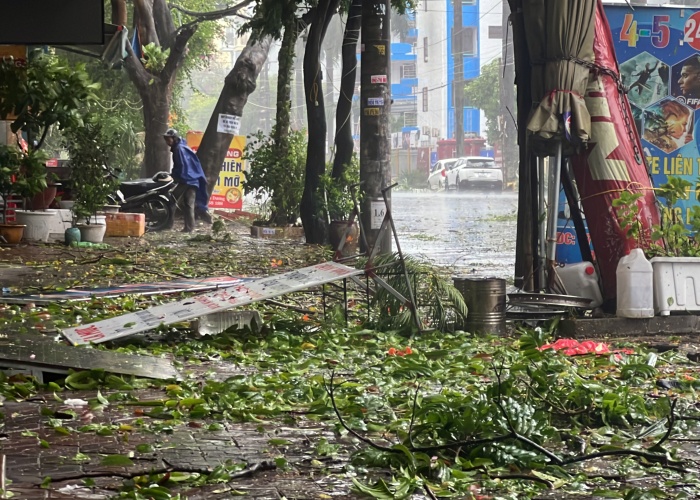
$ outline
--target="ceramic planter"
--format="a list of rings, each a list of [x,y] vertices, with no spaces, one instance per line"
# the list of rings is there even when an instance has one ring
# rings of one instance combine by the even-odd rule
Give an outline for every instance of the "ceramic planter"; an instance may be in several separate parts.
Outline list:
[[[25,227],[24,225],[8,224],[0,224],[0,235],[4,240],[4,243],[10,245],[17,245],[21,241],[24,231]],[[0,242],[3,242],[1,239]]]
[[[17,224],[22,224],[26,226],[24,233],[23,240],[31,242],[47,242],[54,226],[57,214],[56,210],[37,211],[15,210]]]
[[[80,231],[81,237],[82,242],[98,243],[102,243],[106,230],[106,224],[88,224],[84,225],[79,225],[77,226]]]
[[[655,257],[650,260],[653,267],[654,307],[656,313],[662,316],[667,316],[674,312],[700,312],[700,257]]]

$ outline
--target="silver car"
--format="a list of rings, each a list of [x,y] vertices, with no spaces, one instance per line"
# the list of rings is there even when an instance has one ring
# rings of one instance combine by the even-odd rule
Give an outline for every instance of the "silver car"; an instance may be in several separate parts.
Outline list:
[[[459,162],[446,172],[446,189],[486,188],[494,189],[499,191],[503,190],[503,173],[492,157],[464,157],[459,159]]]

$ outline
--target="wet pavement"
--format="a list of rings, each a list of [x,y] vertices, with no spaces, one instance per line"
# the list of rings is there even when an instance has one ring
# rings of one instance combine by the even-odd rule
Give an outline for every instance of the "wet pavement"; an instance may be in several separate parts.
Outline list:
[[[5,472],[13,498],[30,500],[64,498],[104,499],[112,498],[125,479],[147,474],[167,472],[185,474],[209,473],[222,464],[239,465],[243,470],[233,473],[235,480],[185,493],[184,498],[227,498],[244,495],[248,498],[265,499],[294,498],[347,498],[348,480],[333,475],[330,470],[345,464],[345,457],[339,456],[320,462],[314,458],[314,450],[320,439],[336,440],[332,431],[319,423],[297,420],[293,427],[223,422],[201,421],[156,433],[141,428],[139,423],[151,407],[110,405],[98,410],[90,410],[86,402],[95,397],[95,391],[70,393],[72,405],[48,401],[40,397],[31,402],[4,403],[5,419],[0,419],[0,444],[6,459]],[[157,391],[139,391],[140,400],[156,400],[163,394]],[[111,463],[116,455],[130,459],[130,464]],[[276,460],[282,456],[290,466],[277,466]],[[58,428],[57,419],[68,418],[73,413],[79,417],[61,421]],[[95,481],[90,487],[84,487],[83,480]],[[50,487],[40,486],[50,477]],[[84,405],[76,405],[74,401],[84,401]],[[95,429],[90,433],[85,426]]]
[[[395,192],[392,196],[392,211],[403,252],[447,269],[456,274],[472,273],[484,276],[494,276],[502,278],[512,278],[514,272],[516,229],[517,192],[475,191]]]
[[[243,494],[249,498],[358,498],[350,493],[351,479],[342,473],[342,466],[354,446],[350,440],[333,438],[335,429],[324,424],[297,419],[292,425],[220,423],[209,430],[210,421],[191,422],[162,433],[139,427],[149,407],[110,405],[95,412],[85,407],[72,409],[77,416],[58,424],[56,417],[69,409],[45,393],[34,400],[17,403],[6,401],[1,405],[5,418],[0,420],[0,451],[6,458],[5,477],[12,481],[10,488],[16,498],[30,499],[63,498],[107,499],[113,496],[127,478],[154,471],[207,472],[226,462],[241,464],[250,472],[227,484],[206,486],[182,492],[185,498],[231,498]],[[458,273],[471,273],[509,278],[513,275],[517,193],[471,192],[397,192],[393,194],[393,213],[402,248],[406,253]],[[66,259],[66,249],[30,246],[20,250],[21,256],[12,251],[5,251],[5,265],[0,274],[1,281],[35,286],[58,277],[63,271],[23,264],[27,261]],[[240,375],[235,367],[215,364],[190,368],[194,376],[224,377]],[[341,445],[338,455],[320,462],[314,451],[320,440],[325,437]],[[245,251],[260,252],[260,246],[274,247],[281,243],[239,238],[238,243]],[[104,459],[111,455],[131,456],[132,466],[107,465]],[[140,400],[157,399],[163,396],[162,391],[140,390],[135,392]],[[70,392],[70,399],[95,400],[93,392]],[[278,466],[274,460],[283,456],[289,467]],[[94,432],[77,431],[83,426],[94,426]],[[84,479],[94,480],[94,486],[84,488]],[[40,487],[47,477],[51,478],[50,488]]]

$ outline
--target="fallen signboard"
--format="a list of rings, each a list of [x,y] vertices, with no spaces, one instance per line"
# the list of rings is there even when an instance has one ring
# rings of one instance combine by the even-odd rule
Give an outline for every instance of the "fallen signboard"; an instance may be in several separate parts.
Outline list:
[[[53,303],[59,301],[66,301],[89,300],[95,297],[108,298],[131,294],[146,296],[151,295],[162,295],[186,292],[202,292],[231,287],[240,283],[252,281],[256,278],[222,276],[220,277],[196,278],[185,278],[176,280],[150,283],[134,283],[98,288],[75,288],[38,294],[0,296],[0,303],[28,304],[26,303],[44,304]]]
[[[95,369],[100,369],[110,373],[132,375],[156,379],[177,379],[181,376],[173,366],[171,360],[149,356],[131,355],[93,349],[78,349],[51,341],[47,341],[45,337],[29,335],[17,335],[10,338],[0,338],[0,370],[6,368],[24,371],[28,370],[43,383],[43,372],[65,374],[70,369],[86,370]]]
[[[62,330],[62,334],[74,345],[105,342],[153,329],[159,326],[186,321],[247,304],[315,286],[363,274],[364,270],[352,268],[335,262],[326,262],[320,264],[243,283],[175,302],[161,305],[140,311],[72,328]]]

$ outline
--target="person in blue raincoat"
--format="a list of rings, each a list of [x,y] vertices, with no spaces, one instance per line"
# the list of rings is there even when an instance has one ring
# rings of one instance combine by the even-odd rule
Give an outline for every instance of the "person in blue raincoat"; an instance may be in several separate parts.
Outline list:
[[[195,212],[206,224],[211,224],[212,220],[208,210],[208,204],[207,181],[200,162],[194,151],[188,147],[175,130],[171,128],[164,133],[164,138],[171,150],[173,161],[172,176],[177,183],[174,195],[183,211],[185,224],[183,232],[193,232],[195,225]]]

